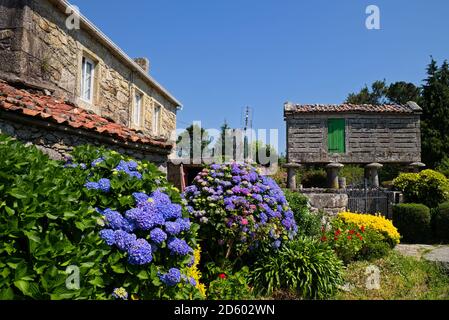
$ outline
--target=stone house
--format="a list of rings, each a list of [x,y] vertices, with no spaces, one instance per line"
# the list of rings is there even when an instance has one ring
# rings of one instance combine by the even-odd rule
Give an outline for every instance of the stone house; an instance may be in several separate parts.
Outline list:
[[[21,139],[34,143],[55,157],[62,157],[76,145],[84,143],[102,144],[140,158],[147,158],[164,168],[174,143],[172,135],[176,127],[176,114],[182,104],[150,75],[150,64],[147,58],[131,59],[84,16],[79,15],[79,28],[73,28],[67,22],[73,13],[72,8],[66,0],[0,0],[0,79],[4,81],[0,85],[0,130]]]
[[[421,162],[421,141],[420,118],[422,110],[416,103],[410,102],[404,105],[354,105],[350,104],[332,105],[302,105],[286,103],[284,107],[284,115],[287,127],[287,167],[289,171],[289,187],[296,189],[295,180],[295,172],[298,167],[305,164],[327,165],[328,171],[329,187],[338,189],[338,171],[346,164],[366,165],[366,175],[372,186],[379,187],[378,171],[383,164],[390,163],[409,165],[417,167],[424,166]]]

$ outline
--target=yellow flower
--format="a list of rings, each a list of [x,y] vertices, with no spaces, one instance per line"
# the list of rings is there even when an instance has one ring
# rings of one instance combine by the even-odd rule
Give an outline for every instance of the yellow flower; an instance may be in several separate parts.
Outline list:
[[[393,224],[391,220],[389,220],[382,216],[378,215],[360,214],[348,212],[343,212],[338,214],[338,218],[347,223],[351,223],[357,225],[359,228],[364,227],[373,229],[383,234],[392,240],[395,244],[399,244],[401,237],[397,229]]]
[[[198,270],[198,266],[200,262],[201,252],[201,247],[198,245],[197,249],[194,250],[194,262],[192,266],[193,267],[188,268],[187,272],[187,276],[193,278],[196,282],[196,287],[204,298],[206,297],[206,289],[204,284],[200,282],[201,276],[202,276],[200,271]]]

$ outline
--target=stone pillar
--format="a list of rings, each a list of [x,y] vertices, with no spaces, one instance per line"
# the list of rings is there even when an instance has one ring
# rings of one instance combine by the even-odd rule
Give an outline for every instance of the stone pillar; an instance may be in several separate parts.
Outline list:
[[[339,163],[331,163],[326,166],[327,171],[328,187],[332,189],[339,189],[339,178],[338,176],[340,169],[344,167],[344,165]]]
[[[296,163],[288,163],[283,165],[283,167],[287,169],[288,173],[287,183],[287,187],[291,190],[297,190],[297,186],[296,179],[297,170],[301,167],[301,165]]]
[[[366,177],[368,180],[370,186],[374,188],[379,188],[380,186],[379,175],[378,171],[383,167],[383,165],[379,163],[370,163],[372,164],[368,164],[365,168],[366,172]]]
[[[409,165],[409,167],[411,171],[411,172],[416,173],[418,173],[425,167],[427,166],[423,163],[419,162],[414,162]]]

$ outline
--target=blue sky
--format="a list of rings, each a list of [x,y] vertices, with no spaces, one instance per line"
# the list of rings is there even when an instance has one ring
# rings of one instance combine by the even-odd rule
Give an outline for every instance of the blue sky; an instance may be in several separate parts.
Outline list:
[[[178,129],[195,120],[201,120],[205,128],[219,128],[225,118],[232,127],[241,127],[242,108],[249,105],[254,111],[254,128],[279,128],[280,151],[285,150],[285,125],[283,119],[283,104],[287,101],[299,103],[341,103],[347,95],[376,80],[385,78],[389,82],[402,80],[420,84],[425,77],[425,68],[432,54],[440,63],[449,57],[449,0],[375,0],[315,1],[285,0],[135,0],[121,1],[99,0],[72,0],[91,21],[132,57],[147,56],[151,62],[151,74],[184,104],[184,109],[178,115]],[[365,29],[366,7],[371,4],[378,5],[381,15],[381,30]]]

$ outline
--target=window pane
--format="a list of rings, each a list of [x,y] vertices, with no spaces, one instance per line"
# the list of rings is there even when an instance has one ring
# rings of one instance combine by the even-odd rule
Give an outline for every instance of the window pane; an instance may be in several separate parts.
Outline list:
[[[134,124],[137,125],[141,125],[141,117],[142,101],[142,97],[140,94],[136,94],[135,97],[134,116]]]
[[[90,101],[92,100],[93,84],[93,78],[94,66],[91,62],[84,58],[83,59],[82,74],[81,93],[81,97],[85,100]]]
[[[159,134],[160,120],[161,107],[160,106],[156,106],[154,109],[153,120],[153,130],[154,134],[158,135]]]

